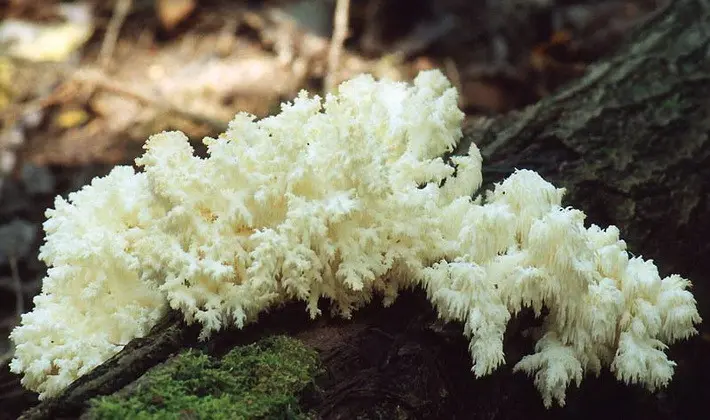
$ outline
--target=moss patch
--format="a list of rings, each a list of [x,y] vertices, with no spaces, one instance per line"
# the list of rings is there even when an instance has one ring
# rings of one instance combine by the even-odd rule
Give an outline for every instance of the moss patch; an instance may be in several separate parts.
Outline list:
[[[312,383],[315,375],[319,372],[318,359],[316,352],[304,346],[300,341],[284,336],[268,337],[251,345],[235,348],[219,360],[197,350],[189,350],[175,357],[163,365],[156,367],[137,381],[134,388],[112,395],[93,399],[83,418],[94,419],[242,419],[263,418],[298,419],[312,418],[311,414],[302,412],[298,404],[299,395]]]

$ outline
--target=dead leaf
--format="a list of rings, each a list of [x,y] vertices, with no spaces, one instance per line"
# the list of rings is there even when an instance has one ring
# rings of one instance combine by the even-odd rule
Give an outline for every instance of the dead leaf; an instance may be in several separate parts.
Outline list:
[[[70,108],[63,110],[56,115],[54,119],[54,123],[60,128],[66,129],[79,126],[83,124],[87,121],[89,117],[88,113],[84,110],[80,108],[70,107]]]
[[[156,6],[156,13],[164,29],[171,31],[192,14],[196,7],[196,3],[195,0],[157,0],[155,4]]]
[[[59,10],[65,21],[60,23],[34,22],[17,19],[6,19],[0,23],[0,45],[6,46],[5,54],[14,57],[37,62],[48,61],[61,62],[70,57],[72,53],[81,48],[91,36],[94,30],[92,20],[91,12],[87,4],[79,2],[75,4],[62,4]]]

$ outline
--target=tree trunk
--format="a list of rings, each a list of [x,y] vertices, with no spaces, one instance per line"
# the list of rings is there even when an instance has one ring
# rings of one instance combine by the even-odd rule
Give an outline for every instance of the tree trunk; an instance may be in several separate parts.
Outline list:
[[[702,316],[710,306],[708,275],[710,271],[710,98],[710,0],[674,0],[644,23],[614,56],[591,67],[583,78],[527,109],[498,118],[473,121],[465,128],[465,138],[458,151],[464,151],[472,141],[481,147],[484,158],[484,179],[489,182],[499,181],[515,168],[531,168],[556,185],[567,187],[566,203],[586,211],[589,223],[618,225],[632,253],[656,260],[663,274],[676,272],[692,279]],[[206,346],[213,350],[249,341],[278,325],[320,349],[329,373],[328,386],[310,402],[324,418],[351,418],[358,414],[388,418],[478,418],[505,419],[547,417],[561,418],[630,417],[677,419],[695,418],[694,413],[706,412],[710,394],[710,339],[705,334],[673,347],[670,357],[679,363],[671,386],[654,395],[637,388],[619,384],[607,372],[598,379],[586,377],[579,390],[569,390],[566,407],[546,412],[530,379],[510,373],[510,366],[530,350],[530,343],[515,334],[529,321],[523,316],[515,320],[505,346],[508,366],[483,379],[474,381],[461,326],[440,324],[421,293],[406,294],[391,308],[368,307],[350,324],[329,320],[308,323],[298,304],[288,306],[247,331],[221,333]],[[151,333],[70,387],[58,400],[43,402],[25,413],[26,419],[76,415],[90,396],[114,392],[178,349],[196,344],[196,333],[172,316]],[[338,333],[335,344],[313,339],[319,330]]]
[[[682,1],[673,1],[644,24],[628,42],[618,50],[615,56],[590,68],[582,79],[521,112],[469,127],[465,140],[478,144],[484,157],[484,170],[495,173],[483,179],[501,178],[515,168],[534,169],[550,182],[568,188],[567,202],[588,212],[590,222],[603,225],[614,224],[620,228],[632,251],[657,260],[663,271],[679,271],[689,275],[692,269],[709,268],[708,259],[701,258],[710,251],[710,223],[706,217],[710,212],[710,95],[710,3],[706,1]]]

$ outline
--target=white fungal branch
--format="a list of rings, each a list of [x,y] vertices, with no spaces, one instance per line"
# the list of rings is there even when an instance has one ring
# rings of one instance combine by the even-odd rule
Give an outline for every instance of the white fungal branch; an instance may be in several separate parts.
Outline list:
[[[220,137],[204,139],[210,156],[197,158],[184,134],[166,131],[148,139],[145,154],[135,161],[144,172],[121,166],[65,199],[58,198],[45,223],[46,241],[39,255],[50,267],[34,309],[11,334],[17,350],[10,369],[23,375],[23,384],[46,399],[121,350],[121,344],[145,335],[170,306],[181,311],[186,321],[202,324],[202,339],[227,326],[243,327],[269,307],[288,300],[304,300],[312,317],[319,315],[318,299],[329,298],[334,311],[347,318],[379,293],[390,304],[401,289],[415,284],[423,287],[442,318],[463,322],[476,376],[488,375],[504,362],[503,335],[511,316],[528,306],[540,317],[547,307],[535,352],[517,363],[516,368],[532,375],[546,405],[563,402],[568,385],[580,382],[584,373],[610,368],[619,379],[655,389],[671,380],[674,363],[664,353],[666,345],[694,334],[699,317],[688,281],[676,275],[661,279],[653,262],[630,258],[616,228],[585,227],[583,212],[562,206],[563,190],[554,187],[534,172],[520,169],[488,193],[485,204],[470,197],[480,187],[482,158],[476,146],[447,163],[440,157],[460,142],[463,114],[457,107],[457,93],[439,71],[421,72],[412,85],[360,76],[340,85],[337,94],[322,99],[303,92],[291,103],[284,104],[280,114],[260,120],[239,113]]]

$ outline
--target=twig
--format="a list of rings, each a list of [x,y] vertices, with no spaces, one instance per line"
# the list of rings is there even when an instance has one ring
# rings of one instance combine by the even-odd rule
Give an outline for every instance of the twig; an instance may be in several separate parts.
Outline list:
[[[339,63],[343,45],[347,36],[348,28],[349,8],[350,0],[337,0],[334,16],[334,27],[328,57],[328,70],[324,82],[324,89],[327,93],[334,88],[338,80],[338,75]]]
[[[16,316],[14,320],[10,319],[3,320],[3,324],[7,323],[9,325],[3,325],[2,328],[13,327],[20,322],[20,318],[24,310],[24,300],[21,281],[17,264],[17,258],[13,255],[9,255],[9,265],[10,263],[12,287],[15,293],[16,303],[15,310]],[[6,351],[0,354],[0,367],[5,367],[14,356],[14,346],[10,341],[10,348]]]
[[[30,111],[36,112],[54,104],[59,103],[77,94],[78,85],[84,87],[91,92],[98,88],[134,99],[143,104],[156,109],[165,111],[190,121],[205,125],[222,132],[229,122],[210,115],[189,111],[167,102],[167,100],[146,95],[125,84],[114,81],[101,70],[94,67],[88,67],[77,70],[69,68],[59,70],[64,74],[64,81],[49,94],[32,100],[25,103],[12,106],[0,113],[0,122],[9,126],[22,115]]]
[[[120,30],[132,6],[132,0],[116,0],[114,7],[113,14],[110,21],[109,21],[99,54],[99,63],[102,68],[106,68],[109,64],[114,51]]]
[[[451,57],[446,57],[444,60],[444,68],[452,84],[456,89],[459,93],[458,98],[458,106],[463,109],[464,101],[464,97],[463,86],[460,73],[454,61]]]
[[[17,264],[17,260],[15,255],[9,256],[9,261],[11,270],[11,274],[16,301],[16,311],[15,309],[18,321],[24,310],[24,300],[21,281]]]

